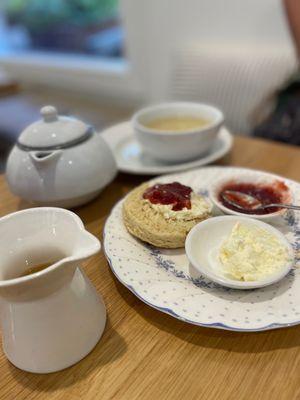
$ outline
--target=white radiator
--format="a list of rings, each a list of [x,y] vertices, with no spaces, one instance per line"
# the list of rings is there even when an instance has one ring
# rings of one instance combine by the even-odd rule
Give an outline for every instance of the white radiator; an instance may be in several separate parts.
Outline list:
[[[238,46],[224,43],[204,45],[192,44],[184,49],[175,51],[171,65],[171,71],[169,86],[169,97],[175,100],[186,100],[210,103],[219,107],[224,111],[227,125],[234,133],[247,134],[251,131],[253,123],[252,115],[255,109],[264,103],[264,99],[273,94],[279,89],[297,68],[297,59],[293,50],[286,48],[255,46]]]

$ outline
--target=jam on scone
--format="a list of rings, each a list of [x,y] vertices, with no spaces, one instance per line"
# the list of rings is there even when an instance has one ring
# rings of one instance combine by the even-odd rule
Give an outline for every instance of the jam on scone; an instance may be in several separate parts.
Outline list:
[[[151,186],[144,184],[133,190],[126,198],[123,205],[123,217],[124,223],[127,229],[131,234],[140,239],[155,246],[165,248],[179,248],[184,246],[186,236],[191,229],[198,223],[211,216],[211,204],[202,196],[196,193],[189,187],[178,182],[173,182],[165,184],[158,183]]]
[[[177,211],[181,210],[184,208],[191,209],[191,196],[192,190],[190,187],[183,185],[178,182],[172,182],[174,183],[162,184],[155,184],[154,186],[147,188],[143,195],[143,198],[149,200],[153,204],[172,205],[172,210]]]

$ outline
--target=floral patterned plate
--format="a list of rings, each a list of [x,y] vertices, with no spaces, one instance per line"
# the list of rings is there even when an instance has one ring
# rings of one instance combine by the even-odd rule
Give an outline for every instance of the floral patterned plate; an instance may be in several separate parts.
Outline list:
[[[104,234],[104,249],[112,271],[120,281],[139,298],[150,306],[181,320],[200,326],[239,331],[258,331],[284,327],[300,324],[300,271],[297,267],[300,263],[300,213],[288,212],[282,220],[277,222],[276,227],[282,231],[295,249],[296,261],[294,267],[288,275],[278,283],[264,288],[247,291],[225,288],[207,280],[203,277],[193,278],[193,271],[188,262],[184,249],[172,250],[160,249],[147,245],[136,239],[127,232],[122,220],[122,199],[114,208],[106,223]],[[269,177],[280,178],[286,182],[292,190],[295,204],[300,204],[300,184],[277,176],[257,171],[227,167],[208,167],[183,173],[164,176],[153,180],[165,183],[175,180],[190,186],[197,192],[208,197],[209,184],[218,178],[249,171],[249,175],[258,174],[264,174]]]

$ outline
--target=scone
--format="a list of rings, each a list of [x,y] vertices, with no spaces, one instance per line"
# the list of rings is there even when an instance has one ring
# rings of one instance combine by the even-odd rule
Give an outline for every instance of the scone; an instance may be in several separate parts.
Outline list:
[[[125,226],[130,233],[143,241],[162,248],[177,248],[184,247],[186,237],[189,231],[198,223],[211,216],[211,205],[201,196],[193,192],[192,189],[177,182],[168,184],[156,184],[152,186],[148,184],[143,184],[132,191],[126,198],[123,204],[123,218]]]

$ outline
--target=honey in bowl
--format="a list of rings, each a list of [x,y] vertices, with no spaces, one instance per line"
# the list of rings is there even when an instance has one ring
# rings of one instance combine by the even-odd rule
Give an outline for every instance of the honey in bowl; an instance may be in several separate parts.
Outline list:
[[[186,116],[168,116],[170,117],[165,117],[154,119],[143,124],[145,127],[153,129],[159,131],[179,132],[196,129],[200,129],[205,127],[209,125],[210,121],[206,119],[198,117]]]

